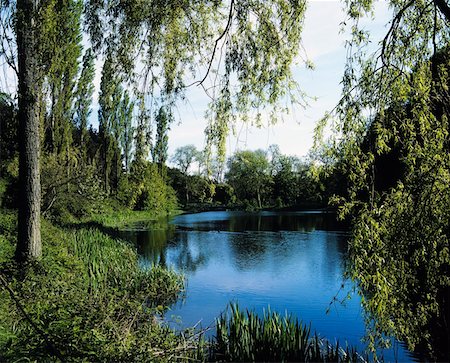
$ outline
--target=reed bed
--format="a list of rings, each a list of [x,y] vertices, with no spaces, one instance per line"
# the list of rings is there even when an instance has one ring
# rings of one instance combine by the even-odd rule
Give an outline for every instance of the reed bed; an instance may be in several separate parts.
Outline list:
[[[311,327],[288,315],[282,317],[278,314],[269,310],[264,312],[264,316],[260,317],[251,311],[242,312],[236,304],[230,304],[230,316],[223,314],[216,320],[216,336],[213,341],[210,353],[210,361],[270,361],[285,362],[289,361],[304,362],[360,362],[365,360],[353,349],[348,347],[344,349],[337,344],[333,346],[316,334],[311,334]]]
[[[134,247],[128,243],[120,240],[114,239],[95,229],[82,229],[72,233],[72,253],[84,263],[89,289],[93,294],[99,294],[108,289],[117,289],[132,294],[137,294],[145,292],[148,303],[156,306],[162,304],[167,305],[176,300],[179,294],[184,288],[184,277],[172,270],[155,265],[145,269],[139,266],[138,255]]]

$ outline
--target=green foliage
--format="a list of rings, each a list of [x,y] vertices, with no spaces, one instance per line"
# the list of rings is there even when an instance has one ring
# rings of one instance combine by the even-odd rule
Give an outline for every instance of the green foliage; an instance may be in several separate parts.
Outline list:
[[[194,145],[190,144],[177,148],[171,160],[184,174],[187,174],[191,166],[196,159],[199,153]]]
[[[98,113],[99,119],[99,134],[101,142],[101,163],[104,187],[107,194],[112,191],[116,191],[119,181],[119,172],[121,168],[119,145],[121,132],[119,120],[120,104],[123,90],[121,84],[121,80],[117,75],[115,69],[117,61],[112,54],[112,52],[109,48],[103,65],[99,99],[99,109]]]
[[[156,138],[154,147],[152,151],[153,162],[161,166],[165,165],[168,155],[168,136],[167,134],[170,128],[170,124],[173,120],[173,117],[166,108],[162,106],[159,110],[155,120],[157,125],[156,134]]]
[[[4,93],[0,93],[0,177],[4,174],[7,163],[15,157],[18,149],[17,130],[16,106],[10,96]]]
[[[119,123],[121,131],[120,139],[120,143],[122,150],[125,169],[126,173],[130,171],[131,158],[131,154],[133,142],[134,129],[132,125],[133,118],[134,102],[130,98],[129,92],[125,91],[121,102]]]
[[[184,95],[187,82],[192,83],[192,79],[201,79],[196,84],[211,83],[214,90],[209,115],[210,124],[206,131],[209,146],[215,145],[222,162],[224,158],[224,140],[238,118],[248,120],[251,109],[258,109],[254,123],[261,124],[261,111],[267,104],[273,121],[284,108],[279,107],[280,101],[301,102],[304,97],[293,78],[290,67],[299,57],[301,33],[306,5],[304,0],[292,1],[280,0],[272,1],[190,2],[156,3],[149,7],[140,2],[131,2],[126,5],[109,1],[102,2],[87,0],[86,4],[85,21],[95,47],[108,47],[113,51],[118,62],[117,70],[133,80],[138,78],[134,72],[136,63],[144,67],[143,91],[152,96],[152,106],[160,101],[173,107],[177,98]]]
[[[109,289],[124,291],[128,294],[141,295],[142,300],[147,299],[149,303],[155,306],[172,303],[183,288],[183,281],[178,275],[159,266],[153,267],[147,270],[139,267],[137,253],[125,242],[113,239],[94,229],[89,230],[82,230],[72,233],[69,243],[69,251],[83,263],[89,283],[89,288],[93,293],[102,294]]]
[[[0,358],[7,361],[25,359],[43,361],[52,361],[61,356],[65,360],[109,361],[113,360],[134,361],[166,361],[171,350],[176,350],[183,356],[197,355],[196,351],[191,352],[185,340],[156,321],[155,314],[164,310],[166,306],[176,299],[184,283],[181,276],[160,267],[155,267],[145,270],[139,266],[137,253],[129,244],[111,238],[97,230],[85,229],[66,231],[52,226],[44,221],[43,235],[44,245],[44,255],[40,264],[28,267],[27,273],[23,274],[8,263],[14,250],[7,230],[15,231],[14,214],[7,218],[2,212],[0,222],[0,233],[2,276],[7,268],[7,282],[29,317],[25,317],[6,290],[2,288],[0,294]]]
[[[223,205],[231,205],[235,203],[236,202],[236,198],[234,190],[229,184],[225,183],[221,183],[216,185],[215,189],[214,200]]]
[[[79,67],[78,59],[81,54],[81,20],[82,5],[80,1],[73,0],[64,2],[49,0],[41,4],[39,23],[40,29],[38,43],[39,50],[37,56],[42,68],[42,73],[45,80],[43,84],[41,102],[45,101],[46,95],[51,101],[44,122],[44,127],[46,135],[48,150],[66,154],[69,159],[69,149],[72,143],[73,125],[72,121],[73,111],[72,107],[75,97],[74,90]],[[42,108],[47,110],[47,105],[43,103]]]
[[[117,198],[125,205],[134,210],[151,210],[157,212],[163,212],[168,213],[177,208],[177,199],[174,191],[171,187],[167,185],[158,171],[158,167],[154,164],[147,162],[140,163],[138,162],[132,162],[130,177],[122,179],[120,184]]]
[[[78,80],[77,87],[75,92],[76,98],[74,106],[75,116],[75,123],[79,130],[79,142],[82,149],[86,151],[86,146],[88,134],[88,129],[89,117],[91,113],[91,109],[93,93],[95,88],[93,82],[95,75],[95,69],[94,56],[92,50],[89,48],[84,52],[82,70]]]
[[[368,56],[365,45],[370,41],[369,34],[359,27],[359,20],[372,9],[373,1],[349,2],[347,9],[352,32],[348,62],[343,80],[344,95],[336,110],[337,121],[333,123],[334,135],[328,143],[334,150],[334,158],[347,176],[348,191],[336,199],[343,217],[351,216],[354,222],[353,235],[350,245],[350,261],[348,274],[359,283],[370,330],[368,338],[372,347],[384,343],[384,336],[393,334],[408,344],[409,349],[418,349],[429,360],[449,360],[448,335],[450,277],[449,272],[450,211],[449,128],[449,73],[450,65],[448,57],[450,12],[445,1],[391,1],[393,16],[390,27],[377,54]]]
[[[262,361],[276,361],[283,362],[290,361],[313,362],[356,362],[360,360],[355,350],[349,348],[343,349],[337,344],[333,347],[323,339],[319,338],[317,334],[311,334],[310,327],[289,316],[283,317],[269,310],[264,312],[264,316],[260,318],[254,313],[249,311],[245,313],[240,310],[237,305],[231,305],[230,317],[223,315],[216,320],[216,336],[211,353],[214,360],[225,361],[245,361],[249,362]]]
[[[64,163],[65,155],[53,153],[51,154],[44,154],[41,171],[42,177],[42,213],[49,218],[55,219],[60,222],[67,222],[71,220],[96,213],[102,210],[102,204],[104,204],[106,196],[101,185],[95,166],[84,163],[82,163],[79,156],[69,165],[70,169],[70,174],[67,173],[68,165]],[[78,151],[75,148],[72,152]]]
[[[270,173],[270,165],[267,159],[265,151],[260,150],[255,151],[243,151],[237,152],[228,160],[228,172],[226,176],[227,181],[234,189],[238,198],[242,200],[255,200],[258,208],[262,208],[267,202],[270,195],[272,180]]]

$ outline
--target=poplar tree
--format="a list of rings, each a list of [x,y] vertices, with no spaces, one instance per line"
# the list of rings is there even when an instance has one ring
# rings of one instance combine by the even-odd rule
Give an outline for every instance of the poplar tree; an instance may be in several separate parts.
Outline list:
[[[72,145],[73,123],[73,106],[75,99],[75,88],[79,67],[79,58],[81,54],[81,22],[82,2],[74,0],[64,1],[49,0],[41,3],[40,19],[41,29],[39,35],[40,50],[37,54],[42,63],[45,80],[43,93],[48,95],[50,102],[48,113],[45,123],[45,127],[48,137],[46,146],[51,151],[57,153],[64,153],[64,158],[67,164],[70,158],[70,150]],[[42,98],[41,102],[46,102],[47,98]]]
[[[82,155],[84,162],[86,157],[86,145],[88,133],[88,124],[90,115],[92,111],[91,107],[93,99],[94,87],[93,81],[95,76],[95,71],[94,56],[91,47],[85,51],[83,58],[82,70],[77,84],[77,88],[75,93],[76,97],[74,108],[75,108],[75,123],[79,131],[79,141],[82,151]]]
[[[100,88],[98,117],[99,121],[99,134],[101,142],[101,160],[103,179],[105,190],[108,194],[111,190],[110,182],[112,173],[116,168],[117,161],[116,158],[116,150],[118,145],[116,137],[118,132],[118,112],[120,104],[120,97],[122,90],[118,77],[115,71],[115,64],[111,50],[109,48],[102,70],[102,74]]]
[[[134,102],[130,99],[129,92],[125,91],[122,98],[120,109],[120,126],[121,130],[120,137],[120,142],[122,150],[125,169],[127,173],[130,171],[131,154],[132,150],[134,129],[133,124],[133,120]]]
[[[172,115],[166,109],[164,106],[161,106],[156,117],[156,136],[154,148],[153,147],[152,152],[153,162],[157,164],[159,169],[160,173],[167,160],[168,154],[168,132],[170,128],[170,124],[172,120]]]

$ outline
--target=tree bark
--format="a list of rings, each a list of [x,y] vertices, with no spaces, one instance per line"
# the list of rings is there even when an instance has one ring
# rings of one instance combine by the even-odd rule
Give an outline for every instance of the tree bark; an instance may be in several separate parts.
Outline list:
[[[36,13],[38,0],[17,0],[17,18],[16,29],[19,73],[18,78],[19,158],[19,193],[18,238],[16,252],[16,259],[20,262],[26,262],[40,257],[42,252],[40,230],[40,204],[41,200],[40,177],[40,141],[39,102],[38,98],[39,90],[39,81],[36,55],[38,51],[36,45]]]

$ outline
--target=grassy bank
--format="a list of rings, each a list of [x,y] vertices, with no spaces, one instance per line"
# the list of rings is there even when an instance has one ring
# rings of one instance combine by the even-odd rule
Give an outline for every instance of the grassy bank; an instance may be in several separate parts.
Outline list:
[[[81,227],[68,229],[55,226],[44,220],[42,225],[43,257],[39,264],[19,268],[12,263],[15,245],[16,217],[15,212],[2,211],[0,219],[0,264],[2,283],[0,294],[0,361],[20,361],[24,360],[51,361],[166,361],[176,351],[183,357],[193,357],[198,355],[186,339],[158,322],[158,314],[177,298],[184,287],[183,277],[172,271],[157,267],[144,270],[138,266],[138,256],[134,248],[125,242],[115,239],[97,229]],[[132,222],[144,217],[144,213],[129,214],[120,221]]]
[[[184,211],[178,210],[173,210],[168,213],[161,213],[147,210],[141,211],[136,211],[125,208],[118,208],[116,209],[110,208],[104,213],[92,215],[88,218],[81,219],[81,222],[95,222],[105,227],[114,228],[123,228],[129,226],[138,225],[144,227],[151,227],[156,222],[165,218],[182,213]]]

